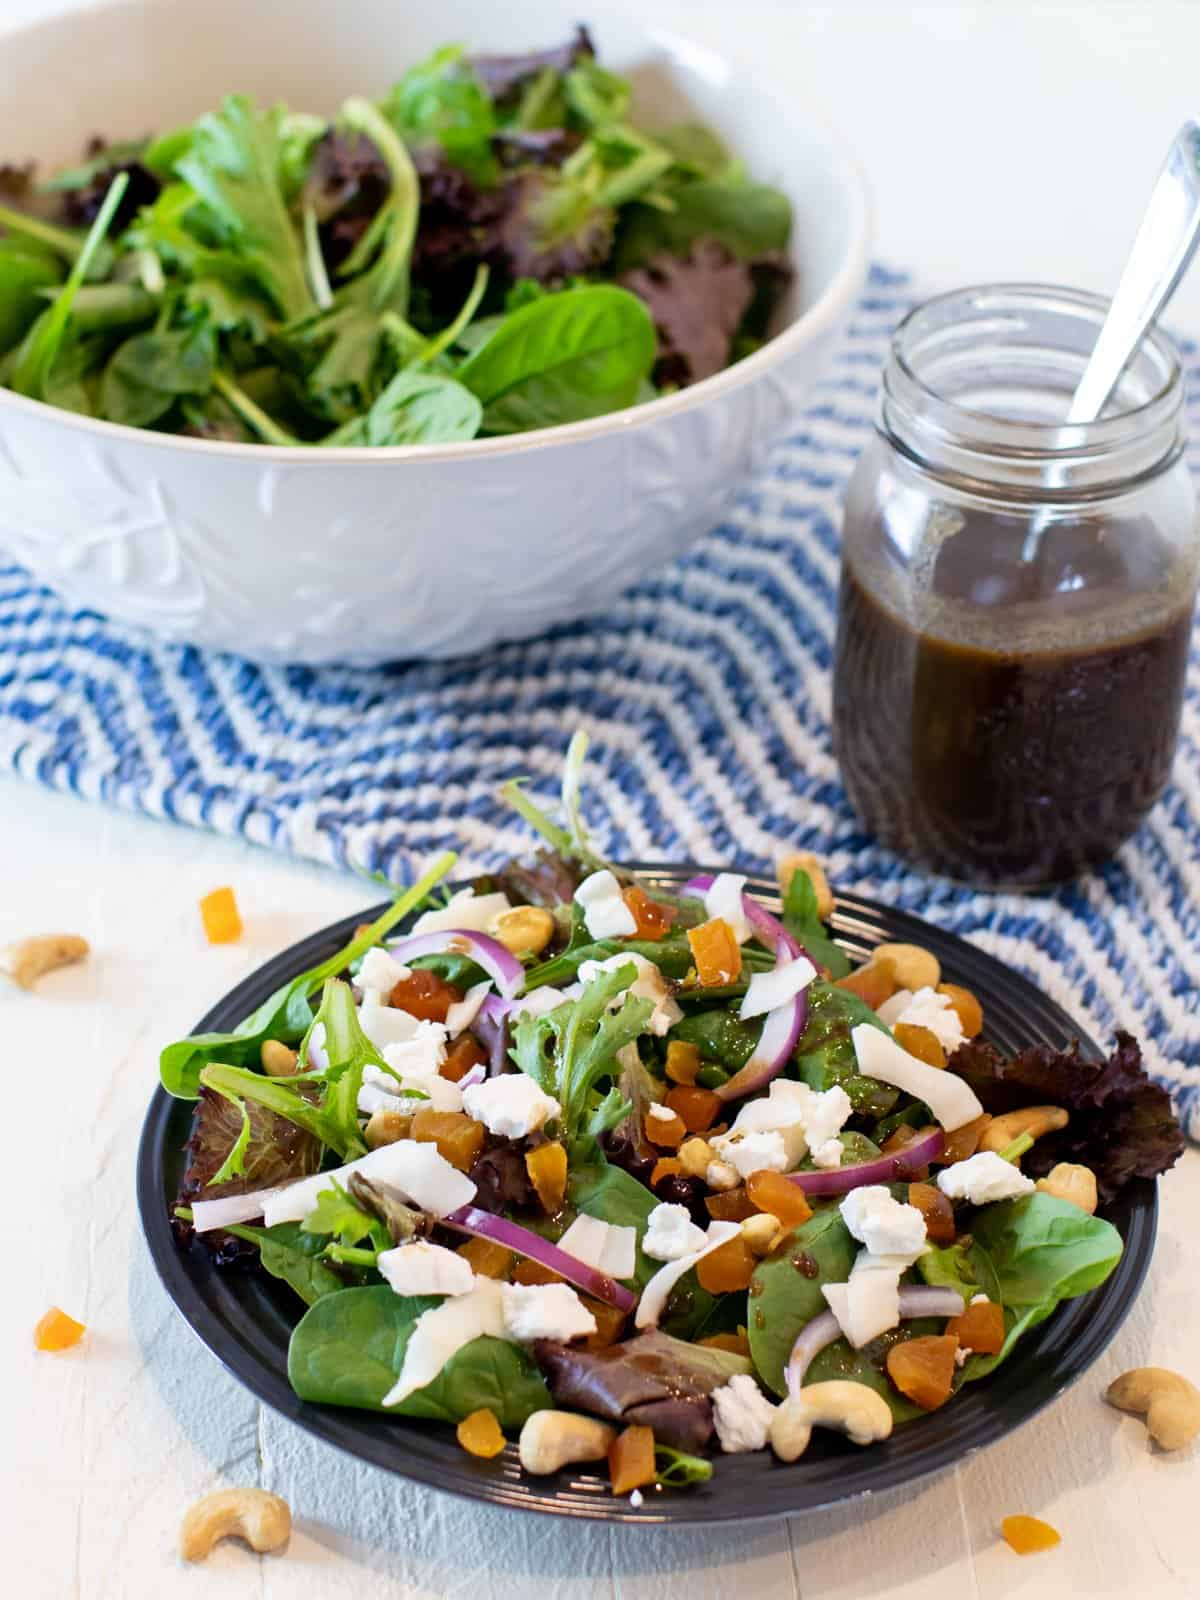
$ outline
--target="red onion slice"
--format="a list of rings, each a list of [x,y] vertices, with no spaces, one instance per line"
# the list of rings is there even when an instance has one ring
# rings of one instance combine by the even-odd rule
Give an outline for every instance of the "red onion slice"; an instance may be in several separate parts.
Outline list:
[[[790,1001],[766,1014],[760,1036],[749,1061],[729,1080],[714,1091],[719,1099],[726,1102],[743,1097],[764,1087],[782,1071],[789,1061],[804,1030],[807,1018],[807,1000],[805,992],[801,991]]]
[[[404,964],[425,955],[455,954],[468,956],[491,977],[504,997],[512,998],[524,982],[524,968],[520,960],[498,941],[488,935],[468,930],[442,930],[403,938],[387,946],[388,952],[394,959]]]
[[[867,1161],[836,1169],[795,1172],[787,1174],[788,1180],[810,1195],[842,1194],[860,1186],[910,1180],[914,1171],[938,1159],[944,1151],[945,1137],[942,1128],[936,1128],[893,1154],[879,1156]]]
[[[622,1285],[528,1229],[506,1218],[469,1205],[441,1218],[442,1224],[469,1235],[485,1238],[536,1261],[592,1296],[627,1313],[635,1307],[637,1297]]]
[[[794,1343],[785,1371],[785,1379],[789,1397],[794,1399],[800,1392],[806,1372],[818,1354],[842,1336],[842,1330],[832,1311],[825,1311],[807,1323]],[[899,1289],[900,1319],[951,1317],[960,1316],[965,1308],[962,1297],[953,1289],[913,1286]]]

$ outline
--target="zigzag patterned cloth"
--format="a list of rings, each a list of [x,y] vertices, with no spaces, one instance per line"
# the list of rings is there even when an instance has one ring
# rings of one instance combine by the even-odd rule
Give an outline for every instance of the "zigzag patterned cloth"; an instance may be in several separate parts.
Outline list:
[[[496,799],[501,780],[523,771],[544,798],[556,792],[566,740],[580,723],[592,732],[588,820],[612,857],[689,860],[769,870],[783,847],[811,848],[829,860],[832,880],[930,917],[1024,971],[1102,1039],[1123,1023],[1143,1039],[1151,1071],[1170,1088],[1191,1135],[1200,1139],[1200,1023],[1192,1001],[1200,976],[1200,921],[1194,900],[1200,874],[1200,652],[1193,646],[1182,740],[1171,789],[1133,842],[1102,872],[1048,894],[976,894],[917,872],[862,834],[844,798],[831,748],[830,687],[841,493],[874,414],[877,379],[890,331],[910,302],[906,279],[876,268],[849,332],[813,404],[729,517],[683,560],[630,592],[607,614],[531,642],[503,645],[479,660],[360,669],[272,668],[158,643],[87,612],[73,614],[18,567],[0,564],[0,760],[28,778],[94,799],[230,834],[329,863],[400,875],[441,846],[459,848],[471,866],[485,866],[528,847],[528,833]]]

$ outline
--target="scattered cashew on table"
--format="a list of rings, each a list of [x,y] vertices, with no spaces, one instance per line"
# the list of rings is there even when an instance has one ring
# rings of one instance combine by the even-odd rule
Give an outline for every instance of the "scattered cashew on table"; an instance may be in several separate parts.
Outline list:
[[[244,1487],[216,1491],[205,1496],[188,1510],[180,1527],[179,1548],[183,1560],[194,1562],[204,1560],[220,1540],[232,1537],[242,1538],[257,1553],[272,1552],[283,1547],[290,1537],[292,1522],[290,1507],[280,1496],[258,1488]]]
[[[38,978],[55,969],[82,961],[89,953],[89,942],[80,936],[71,934],[53,933],[28,937],[14,942],[0,949],[0,971],[23,989],[32,989]]]
[[[1200,1435],[1200,1391],[1190,1380],[1170,1370],[1156,1367],[1143,1367],[1126,1372],[1112,1383],[1106,1392],[1105,1399],[1118,1409],[1144,1416],[1147,1431],[1158,1446],[1166,1452],[1184,1448]]]

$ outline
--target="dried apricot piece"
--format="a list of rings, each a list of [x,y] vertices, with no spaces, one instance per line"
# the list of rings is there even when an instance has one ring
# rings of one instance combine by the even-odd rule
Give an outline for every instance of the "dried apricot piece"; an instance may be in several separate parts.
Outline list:
[[[631,937],[641,940],[660,940],[670,929],[675,919],[676,913],[672,908],[651,899],[640,886],[634,885],[622,890],[622,898],[635,919],[635,929]]]
[[[81,1340],[86,1331],[86,1325],[79,1322],[56,1306],[51,1308],[39,1319],[34,1331],[34,1344],[39,1351],[56,1352],[71,1348]]]
[[[626,1320],[626,1313],[613,1306],[585,1294],[580,1297],[596,1321],[596,1330],[584,1339],[584,1348],[591,1350],[607,1348],[620,1340]]]
[[[467,1453],[480,1458],[489,1459],[498,1455],[504,1450],[506,1441],[496,1416],[489,1408],[482,1408],[473,1412],[458,1423],[456,1431],[458,1442]]]
[[[1041,1552],[1055,1547],[1061,1543],[1061,1536],[1053,1526],[1040,1519],[1025,1515],[1013,1515],[1002,1519],[1001,1530],[1004,1539],[1017,1554],[1022,1555]]]
[[[953,1204],[936,1186],[922,1182],[912,1182],[908,1190],[908,1203],[920,1210],[925,1220],[927,1237],[932,1244],[942,1246],[954,1244],[956,1236]],[[952,1327],[946,1331],[956,1331]]]
[[[791,1229],[808,1220],[812,1214],[812,1209],[803,1190],[796,1184],[791,1182],[782,1174],[763,1169],[750,1174],[745,1186],[747,1197],[759,1211],[772,1215],[786,1228]]]
[[[937,986],[937,992],[950,999],[952,1007],[958,1015],[960,1026],[968,1039],[974,1039],[983,1029],[983,1014],[981,1005],[975,995],[970,991],[958,985],[942,983]]]
[[[946,1134],[942,1153],[938,1162],[948,1165],[967,1159],[976,1152],[984,1131],[993,1118],[985,1113],[951,1132]]]
[[[704,987],[723,986],[737,982],[742,970],[742,953],[733,929],[723,918],[717,917],[686,931],[696,969],[699,984]]]
[[[710,1216],[714,1220],[741,1222],[754,1215],[759,1209],[750,1197],[746,1187],[739,1187],[731,1190],[709,1194],[705,1198],[705,1204]]]
[[[998,1354],[1003,1347],[1005,1336],[1003,1306],[989,1300],[977,1300],[970,1304],[961,1315],[952,1319],[946,1324],[945,1333],[957,1337],[961,1348],[980,1354]]]
[[[690,1085],[694,1083],[701,1067],[702,1060],[698,1046],[692,1043],[680,1040],[670,1040],[667,1046],[665,1071],[668,1079],[677,1084]]]
[[[394,986],[389,996],[389,1004],[404,1011],[418,1019],[444,1023],[451,1006],[463,1000],[463,992],[456,986],[430,970],[415,968]]]
[[[919,1025],[897,1022],[892,1029],[895,1040],[906,1052],[927,1065],[937,1068],[944,1068],[946,1064],[946,1054],[937,1036],[929,1029]]]
[[[682,1173],[682,1161],[677,1157],[662,1157],[657,1160],[650,1176],[649,1184],[651,1189],[655,1189],[658,1183],[667,1177],[678,1176]]]
[[[697,1086],[678,1085],[669,1090],[665,1097],[665,1104],[677,1113],[689,1133],[703,1132],[712,1127],[723,1108],[723,1103],[714,1092]]]
[[[853,992],[875,1011],[895,993],[897,986],[892,962],[887,957],[877,957],[843,978],[836,980],[835,986]]]
[[[435,1143],[441,1156],[462,1172],[468,1172],[482,1150],[486,1134],[484,1126],[461,1112],[441,1112],[423,1106],[413,1114],[410,1136],[414,1141]]]
[[[746,1328],[742,1327],[735,1333],[719,1333],[699,1339],[697,1343],[701,1346],[717,1349],[749,1359],[751,1354]]]
[[[221,887],[202,897],[199,903],[204,930],[208,941],[213,944],[220,944],[234,942],[241,937],[244,930],[234,891],[231,887]]]
[[[551,1216],[557,1215],[563,1206],[568,1172],[567,1153],[559,1142],[549,1141],[526,1153],[525,1160],[527,1173],[544,1211]]]
[[[565,1282],[560,1274],[536,1261],[525,1257],[517,1265],[512,1274],[512,1282],[524,1285],[542,1285]]]
[[[643,1126],[646,1139],[652,1144],[663,1148],[677,1149],[687,1134],[687,1128],[678,1113],[672,1110],[669,1116],[655,1115],[652,1109],[644,1118]]]
[[[609,1447],[608,1458],[612,1495],[619,1496],[653,1483],[657,1476],[655,1460],[655,1442],[652,1428],[644,1425],[633,1425],[624,1429]]]
[[[740,1234],[703,1257],[696,1264],[695,1271],[701,1287],[711,1294],[739,1291],[748,1288],[758,1260]]]
[[[920,1337],[897,1343],[889,1349],[886,1362],[889,1377],[898,1390],[923,1409],[931,1411],[941,1406],[950,1396],[956,1366],[955,1355],[959,1346],[958,1338],[950,1335]]]
[[[449,1081],[460,1082],[473,1068],[486,1060],[486,1053],[476,1038],[468,1032],[464,1032],[448,1045],[446,1055],[438,1069],[438,1074]]]
[[[476,1275],[499,1280],[507,1277],[513,1263],[513,1252],[494,1242],[481,1237],[473,1237],[457,1248],[457,1253],[468,1261]]]

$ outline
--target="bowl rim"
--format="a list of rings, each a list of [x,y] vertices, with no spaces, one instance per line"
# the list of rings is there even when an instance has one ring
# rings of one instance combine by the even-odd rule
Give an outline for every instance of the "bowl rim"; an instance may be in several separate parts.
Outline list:
[[[49,415],[70,431],[102,440],[126,440],[171,453],[246,460],[265,466],[275,463],[319,465],[340,463],[463,460],[516,455],[623,433],[700,407],[751,383],[833,325],[859,289],[868,269],[875,214],[864,167],[841,129],[819,104],[810,103],[803,112],[810,128],[824,139],[831,157],[831,168],[846,196],[849,241],[834,274],[817,299],[750,356],[676,393],[597,417],[517,434],[433,444],[393,446],[289,446],[198,438],[162,433],[74,413],[0,387],[0,416],[12,411],[39,420]],[[681,55],[703,54],[720,61],[734,75],[750,80],[749,70],[739,56],[670,28],[648,26],[646,37]],[[1,45],[61,26],[65,18],[44,18],[6,34]],[[88,19],[131,9],[127,0],[88,8]],[[773,102],[785,99],[777,85],[756,86],[757,97]]]

